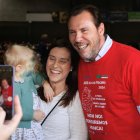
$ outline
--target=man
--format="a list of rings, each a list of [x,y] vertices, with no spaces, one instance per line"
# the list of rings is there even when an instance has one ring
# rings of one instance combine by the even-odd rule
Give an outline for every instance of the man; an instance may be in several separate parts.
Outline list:
[[[12,89],[13,87],[9,85],[8,81],[5,77],[3,80],[2,78],[1,84],[2,88],[2,92],[1,90],[3,96],[4,102],[4,106],[10,107],[11,109],[12,105]]]
[[[83,5],[74,8],[71,12],[68,22],[69,35],[69,39],[72,45],[79,54],[81,58],[79,65],[78,80],[80,96],[91,140],[140,140],[140,71],[140,52],[132,47],[116,42],[109,37],[109,35],[105,34],[105,29],[104,24],[99,11],[97,8],[91,5]]]

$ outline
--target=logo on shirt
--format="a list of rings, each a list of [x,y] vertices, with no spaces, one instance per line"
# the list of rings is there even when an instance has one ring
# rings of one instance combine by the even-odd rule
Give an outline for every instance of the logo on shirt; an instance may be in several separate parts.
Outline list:
[[[95,78],[101,79],[105,79],[109,78],[108,75],[104,74],[103,75],[99,74],[95,76],[97,77]]]

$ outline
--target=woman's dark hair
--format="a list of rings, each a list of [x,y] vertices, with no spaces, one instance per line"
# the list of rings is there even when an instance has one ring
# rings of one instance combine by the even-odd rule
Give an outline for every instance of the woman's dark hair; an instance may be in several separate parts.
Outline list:
[[[65,42],[56,42],[54,43],[53,43],[48,51],[48,54],[49,54],[50,52],[52,49],[57,47],[58,48],[64,48],[68,49],[69,53],[70,51],[71,63],[72,71],[70,71],[66,79],[66,85],[68,86],[68,90],[66,91],[65,95],[60,104],[61,105],[63,105],[65,107],[70,104],[71,100],[72,101],[76,94],[78,87],[77,71],[78,67],[79,60],[79,56],[77,52],[70,46],[71,45]],[[47,60],[48,58],[49,55],[47,56]],[[41,94],[40,94],[41,96],[43,95]],[[47,78],[48,80],[48,77]]]
[[[68,23],[69,21],[72,16],[76,16],[80,14],[84,11],[85,11],[89,12],[92,16],[93,17],[93,21],[96,27],[99,27],[100,23],[104,22],[103,21],[103,18],[101,13],[97,7],[93,5],[89,4],[80,4],[82,5],[78,5],[73,8],[69,13]]]

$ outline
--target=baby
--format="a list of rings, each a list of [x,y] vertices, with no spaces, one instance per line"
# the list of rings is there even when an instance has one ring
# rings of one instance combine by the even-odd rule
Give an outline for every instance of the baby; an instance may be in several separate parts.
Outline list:
[[[25,139],[34,140],[43,140],[43,135],[41,126],[39,121],[41,121],[45,116],[45,115],[39,108],[39,106],[37,98],[37,94],[36,85],[43,86],[45,91],[45,89],[47,89],[48,84],[45,84],[45,81],[43,76],[38,72],[38,68],[39,64],[38,65],[38,60],[34,51],[28,47],[16,44],[11,46],[6,51],[4,60],[6,65],[7,64],[13,66],[15,70],[14,79],[14,94],[18,95],[20,99],[21,104],[23,113],[23,116],[18,127],[16,131],[12,136],[11,139],[16,140],[21,140]],[[49,94],[52,96],[54,95]]]

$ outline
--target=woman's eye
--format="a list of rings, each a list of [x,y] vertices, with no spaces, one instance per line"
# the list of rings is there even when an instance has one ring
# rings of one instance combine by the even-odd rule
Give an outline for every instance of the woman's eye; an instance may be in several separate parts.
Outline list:
[[[74,34],[76,32],[72,31],[69,31],[69,34]]]
[[[60,63],[63,64],[67,63],[67,61],[65,60],[61,60]]]

